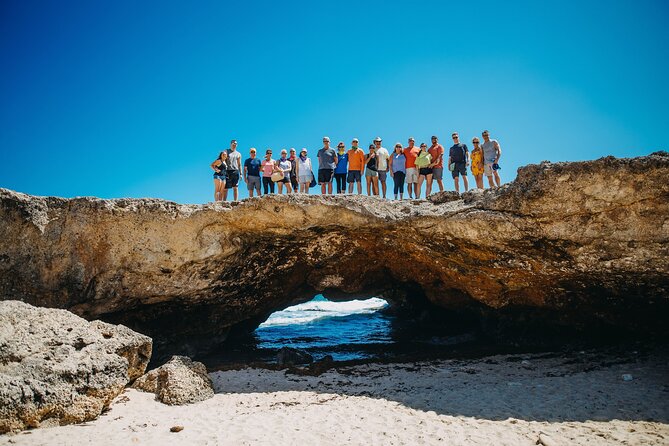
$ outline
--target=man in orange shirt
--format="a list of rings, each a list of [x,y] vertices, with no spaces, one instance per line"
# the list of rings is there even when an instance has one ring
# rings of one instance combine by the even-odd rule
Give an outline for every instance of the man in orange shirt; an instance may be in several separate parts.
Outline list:
[[[438,143],[438,139],[437,136],[431,136],[432,144],[428,151],[431,155],[432,162],[429,167],[433,168],[433,174],[431,180],[428,181],[426,188],[426,198],[431,193],[432,181],[436,180],[439,187],[439,192],[443,192],[443,159],[444,149],[442,145]]]
[[[406,159],[406,181],[408,188],[409,199],[414,198],[414,191],[417,198],[419,196],[418,185],[418,170],[415,164],[416,158],[420,152],[420,148],[415,146],[415,141],[413,137],[408,138],[408,147],[402,149]]]
[[[364,168],[364,163],[365,155],[363,150],[358,147],[358,139],[354,138],[352,141],[352,148],[347,152],[348,154],[349,169],[347,177],[347,181],[349,185],[348,192],[349,194],[353,193],[353,186],[355,182],[357,184],[358,195],[362,194],[361,178],[361,174]]]

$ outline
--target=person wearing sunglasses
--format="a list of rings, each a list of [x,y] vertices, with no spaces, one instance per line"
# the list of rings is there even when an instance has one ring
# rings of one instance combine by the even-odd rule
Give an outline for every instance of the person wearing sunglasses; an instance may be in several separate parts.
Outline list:
[[[346,182],[348,163],[348,153],[346,153],[344,142],[340,141],[337,146],[338,150],[337,155],[337,163],[334,171],[334,175],[336,183],[336,194],[342,194],[346,193]]]
[[[449,168],[451,171],[454,182],[455,191],[459,193],[459,177],[462,176],[465,193],[468,189],[467,168],[469,161],[469,153],[466,144],[459,143],[459,136],[457,132],[453,132],[452,137],[454,144],[449,151]]]
[[[474,137],[472,140],[473,148],[471,152],[471,171],[473,176],[474,176],[477,188],[482,189],[484,188],[483,184],[484,164],[484,154],[478,138]]]
[[[396,201],[399,198],[401,201],[403,198],[405,177],[406,173],[406,160],[401,143],[397,142],[389,160],[389,170],[394,182],[394,195]]]
[[[487,176],[489,184],[491,188],[495,186],[499,187],[501,184],[501,179],[498,172],[499,168],[499,160],[501,156],[501,148],[497,140],[491,140],[489,134],[489,130],[485,130],[481,133],[484,140],[482,147],[484,154],[484,163],[485,175]],[[494,182],[492,181],[494,176]]]

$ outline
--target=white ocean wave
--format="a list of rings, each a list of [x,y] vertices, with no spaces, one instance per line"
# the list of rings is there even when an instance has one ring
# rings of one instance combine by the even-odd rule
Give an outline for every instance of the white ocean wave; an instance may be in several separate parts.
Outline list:
[[[263,328],[273,326],[310,323],[321,319],[347,316],[355,314],[366,314],[373,313],[387,306],[387,301],[377,297],[363,300],[355,300],[343,302],[334,302],[323,299],[317,299],[301,304],[290,307],[278,312],[273,313],[259,328]]]

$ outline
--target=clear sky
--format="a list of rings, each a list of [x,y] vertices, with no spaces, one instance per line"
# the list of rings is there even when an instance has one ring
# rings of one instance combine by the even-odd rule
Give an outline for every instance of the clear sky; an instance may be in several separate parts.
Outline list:
[[[467,144],[485,128],[502,144],[502,180],[512,181],[519,166],[542,161],[583,160],[609,155],[628,157],[668,149],[666,135],[669,125],[669,1],[562,1],[558,2],[452,1],[394,2],[390,1],[274,2],[81,0],[67,1],[1,0],[0,11],[0,186],[36,195],[122,197],[158,197],[188,203],[210,202],[214,193],[210,164],[233,137],[246,157],[249,147],[280,149],[307,147],[313,156],[327,134],[334,143],[358,137],[364,147],[378,134],[388,149],[411,136],[429,143],[429,136],[436,133],[447,148],[454,129]]]

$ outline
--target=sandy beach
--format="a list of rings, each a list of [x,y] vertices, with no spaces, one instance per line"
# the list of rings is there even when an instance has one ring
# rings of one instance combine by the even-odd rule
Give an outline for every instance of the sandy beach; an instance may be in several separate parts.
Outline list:
[[[0,437],[0,444],[51,445],[118,444],[205,444],[216,445],[369,444],[420,445],[443,444],[565,445],[582,444],[669,445],[669,352],[656,350],[652,352],[550,354],[502,355],[473,360],[443,360],[403,364],[371,364],[333,369],[319,376],[300,376],[280,371],[250,368],[211,373],[217,394],[207,401],[182,407],[164,405],[154,400],[154,395],[128,389],[115,400],[110,410],[95,421],[83,424],[39,429]],[[184,426],[180,432],[170,432],[172,426]]]

